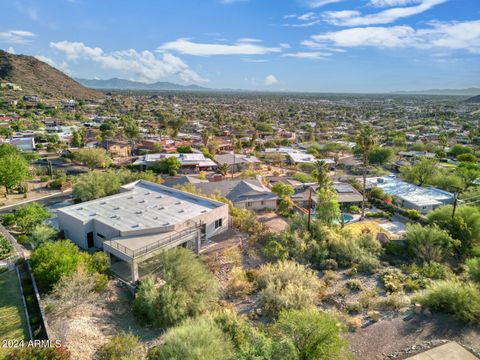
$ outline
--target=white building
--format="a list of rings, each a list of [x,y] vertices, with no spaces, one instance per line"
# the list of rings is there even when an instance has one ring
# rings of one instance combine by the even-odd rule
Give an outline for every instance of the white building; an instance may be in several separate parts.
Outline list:
[[[217,164],[210,159],[205,157],[202,153],[162,153],[158,154],[148,154],[137,159],[132,165],[138,165],[143,167],[146,169],[150,166],[163,159],[171,157],[175,157],[179,160],[181,164],[182,172],[187,173],[195,173],[199,171],[206,171],[213,170],[217,168]]]
[[[64,231],[65,237],[70,239],[80,247],[87,250],[104,250],[110,257],[112,271],[130,281],[136,281],[145,274],[145,263],[160,251],[180,245],[186,246],[198,252],[203,242],[228,229],[228,205],[189,193],[146,181],[141,180],[123,186],[119,194],[58,209],[58,218],[59,228]]]
[[[381,188],[387,194],[394,196],[400,200],[400,206],[407,209],[414,209],[424,214],[440,206],[454,203],[454,194],[434,187],[421,187],[401,180],[392,175],[393,176],[376,177],[367,179],[367,187],[371,188],[376,187]]]
[[[24,151],[31,151],[35,150],[36,146],[35,141],[33,137],[24,137],[20,138],[13,138],[8,141],[9,144],[16,147],[18,149]]]

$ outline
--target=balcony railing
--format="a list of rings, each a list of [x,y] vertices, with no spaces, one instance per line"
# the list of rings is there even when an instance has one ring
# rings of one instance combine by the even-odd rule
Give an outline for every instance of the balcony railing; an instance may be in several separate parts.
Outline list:
[[[182,230],[178,231],[166,238],[162,238],[151,244],[146,245],[138,249],[133,250],[126,247],[115,240],[108,240],[104,242],[104,244],[134,259],[141,256],[148,254],[161,248],[164,248],[185,238],[194,234],[200,234],[200,229],[202,224],[198,224],[193,222],[189,222],[195,225]]]

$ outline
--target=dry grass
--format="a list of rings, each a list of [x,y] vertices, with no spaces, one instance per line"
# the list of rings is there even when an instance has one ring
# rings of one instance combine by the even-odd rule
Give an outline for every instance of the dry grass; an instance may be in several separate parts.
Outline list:
[[[377,223],[373,221],[367,220],[368,221],[364,221],[352,223],[345,226],[345,228],[350,230],[354,235],[360,235],[364,233],[370,233],[376,236],[379,233],[387,233],[387,235],[392,235],[384,229]]]

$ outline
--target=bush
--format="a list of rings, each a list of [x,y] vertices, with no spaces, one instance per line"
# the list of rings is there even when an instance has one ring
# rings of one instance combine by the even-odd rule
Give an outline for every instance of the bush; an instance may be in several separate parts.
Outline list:
[[[449,234],[445,231],[436,226],[426,226],[424,227],[419,224],[415,224],[411,225],[407,225],[406,239],[411,257],[425,263],[429,261],[441,262],[445,260],[446,256],[451,255],[458,242],[451,238]]]
[[[0,234],[0,260],[4,259],[9,256],[12,252],[13,248],[12,245],[9,240],[4,237],[4,236]]]
[[[421,215],[420,212],[414,209],[409,209],[411,210],[407,210],[406,213],[407,217],[412,220],[417,220],[419,219]]]
[[[212,317],[217,326],[231,339],[235,350],[235,359],[244,360],[257,359],[255,360],[288,359],[285,354],[276,354],[277,347],[273,339],[260,329],[252,325],[244,318],[237,315],[234,311],[225,309],[220,312],[214,313]]]
[[[328,270],[337,270],[338,268],[338,263],[333,259],[325,259],[321,264],[321,269]]]
[[[480,283],[480,258],[471,258],[466,261],[466,265],[467,271],[471,279],[472,280],[478,283]]]
[[[13,223],[23,232],[27,233],[32,231],[36,226],[40,224],[45,220],[52,216],[49,210],[43,205],[37,202],[33,202],[28,204],[21,206],[17,208],[13,215]]]
[[[348,280],[345,286],[349,289],[353,291],[358,291],[362,290],[362,284],[360,280],[356,279],[352,279]]]
[[[205,310],[209,301],[216,299],[218,286],[213,276],[197,256],[192,251],[179,247],[160,254],[155,260],[158,260],[158,271],[162,276],[165,285],[158,285],[153,278],[146,278],[139,286],[134,303],[134,314],[140,322],[160,327],[169,327],[188,317],[195,317]]]
[[[425,306],[433,310],[448,313],[463,321],[470,322],[480,323],[480,290],[479,286],[471,282],[441,281],[431,285],[425,294],[418,297],[416,300]]]
[[[323,286],[316,273],[311,270],[306,269],[303,265],[290,261],[282,261],[275,264],[268,264],[261,267],[257,278],[257,282],[260,289],[259,300],[260,307],[270,316],[276,317],[281,310],[286,309],[301,309],[315,304],[319,296],[319,292]]]
[[[164,335],[164,343],[160,346],[152,348],[148,355],[148,360],[169,360],[174,359],[197,360],[211,359],[214,360],[230,360],[234,358],[233,345],[231,341],[219,328],[211,319],[204,318],[186,320],[182,325],[171,329]]]
[[[15,351],[10,353],[11,354],[6,355],[5,360],[70,360],[71,356],[69,350],[63,347],[58,348],[42,347],[26,347],[20,347],[15,349]]]
[[[280,313],[278,321],[273,326],[273,333],[280,338],[282,343],[291,344],[295,355],[290,357],[292,359],[327,359],[331,360],[348,358],[346,347],[347,343],[341,336],[342,329],[338,325],[338,320],[325,313],[312,309],[304,309],[302,310],[285,310]]]
[[[58,230],[52,227],[45,224],[38,224],[40,225],[36,225],[32,232],[30,236],[30,242],[34,248],[42,244],[53,240],[57,237],[58,233]]]
[[[120,333],[111,339],[98,350],[97,355],[97,359],[102,360],[117,360],[140,359],[144,357],[144,349],[142,345],[139,341],[138,337],[130,333]]]
[[[360,208],[358,206],[354,205],[350,205],[347,209],[348,214],[349,213],[356,214],[360,213]]]
[[[245,271],[240,267],[235,266],[231,271],[229,276],[229,280],[226,288],[226,292],[227,296],[236,297],[243,297],[249,294],[253,291],[253,284],[249,280]]]

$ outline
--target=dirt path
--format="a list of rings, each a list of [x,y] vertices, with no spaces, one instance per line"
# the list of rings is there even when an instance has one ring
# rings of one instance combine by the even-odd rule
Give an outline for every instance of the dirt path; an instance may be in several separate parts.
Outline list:
[[[426,342],[430,342],[438,340],[449,340],[456,341],[460,344],[480,352],[480,327],[466,324],[458,321],[449,316],[442,314],[434,314],[430,316],[418,315],[410,315],[383,320],[364,328],[360,329],[354,333],[347,334],[346,337],[354,354],[356,359],[374,360],[375,359],[386,359],[390,355],[394,353],[401,352],[410,347]],[[407,356],[401,356],[397,358],[403,358]]]

